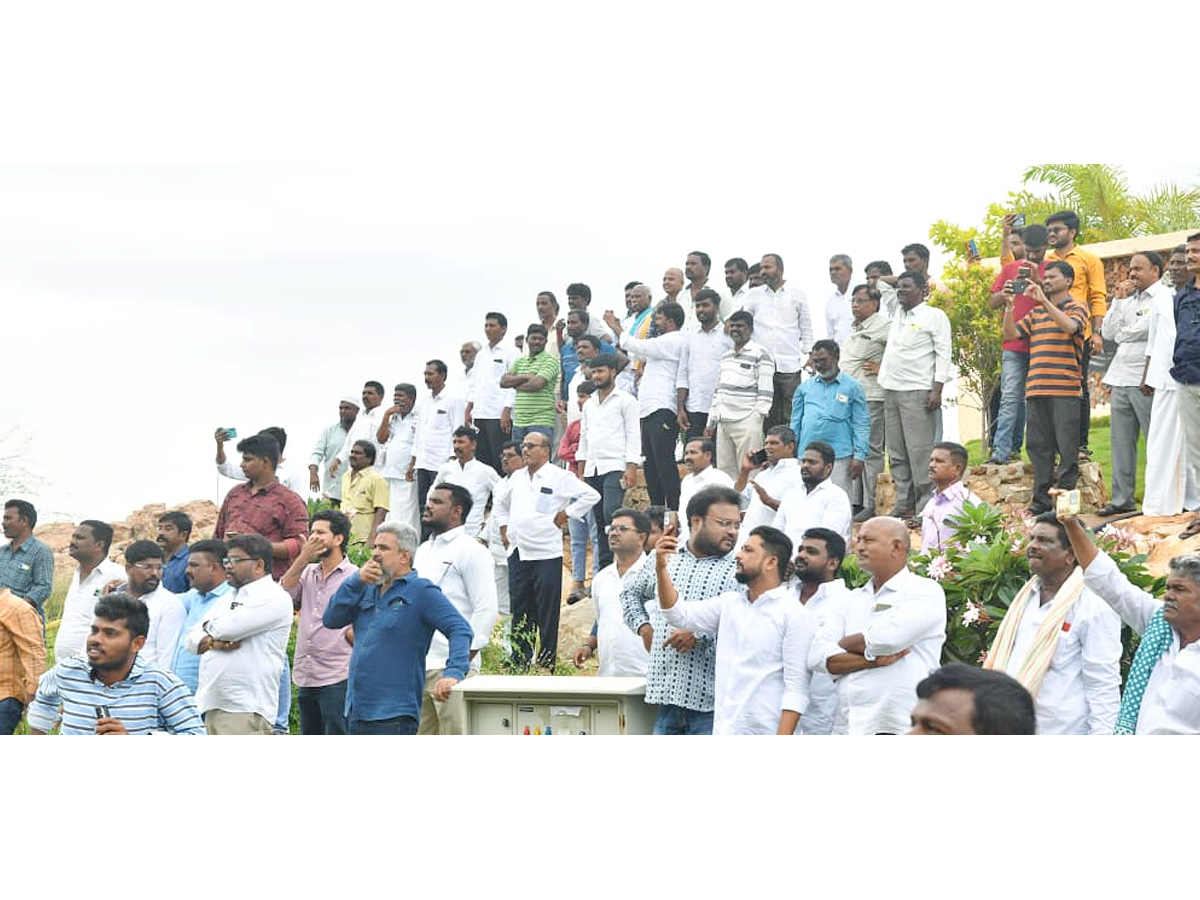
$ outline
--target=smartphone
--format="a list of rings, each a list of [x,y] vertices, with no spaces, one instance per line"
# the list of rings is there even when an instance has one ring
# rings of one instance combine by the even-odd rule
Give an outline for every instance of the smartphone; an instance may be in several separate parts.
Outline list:
[[[109,707],[103,705],[99,705],[95,707],[96,719],[111,717]]]
[[[763,466],[767,461],[767,452],[765,448],[750,454],[750,458],[753,464],[757,466]]]
[[[1026,214],[1018,213],[1014,215],[1012,227],[1016,229],[1024,228],[1026,224]]]
[[[977,243],[974,239],[967,240],[967,247],[972,258],[979,258],[981,255],[979,251]]]
[[[227,439],[231,440],[237,438],[237,430],[235,427],[223,428]]]
[[[664,534],[673,536],[679,534],[679,528],[678,511],[667,509],[664,514],[664,521],[663,526]]]
[[[1066,515],[1077,515],[1080,510],[1080,490],[1074,490],[1061,491],[1056,498],[1056,515],[1060,517]]]
[[[1024,294],[1028,287],[1028,279],[1031,273],[1031,266],[1023,265],[1018,268],[1018,278],[1013,281],[1013,291],[1014,295]]]

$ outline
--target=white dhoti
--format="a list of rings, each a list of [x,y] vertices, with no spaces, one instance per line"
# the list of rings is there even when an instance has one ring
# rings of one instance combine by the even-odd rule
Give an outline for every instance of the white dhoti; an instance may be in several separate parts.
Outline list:
[[[421,524],[420,517],[418,484],[415,479],[410,482],[403,478],[389,478],[387,480],[390,490],[390,507],[385,521],[408,524],[420,531]]]
[[[1142,513],[1149,516],[1169,516],[1200,506],[1200,495],[1184,445],[1178,407],[1178,391],[1173,389],[1157,389],[1154,394],[1147,445],[1145,486]]]

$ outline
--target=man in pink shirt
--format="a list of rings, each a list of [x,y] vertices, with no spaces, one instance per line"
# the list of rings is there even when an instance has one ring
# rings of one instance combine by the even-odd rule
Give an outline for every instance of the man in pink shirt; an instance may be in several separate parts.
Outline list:
[[[930,456],[929,473],[934,492],[921,513],[922,539],[922,552],[941,551],[949,544],[956,529],[955,523],[951,521],[962,514],[964,503],[978,504],[983,502],[964,485],[963,478],[968,460],[968,454],[965,448],[954,442],[942,442],[935,444]]]

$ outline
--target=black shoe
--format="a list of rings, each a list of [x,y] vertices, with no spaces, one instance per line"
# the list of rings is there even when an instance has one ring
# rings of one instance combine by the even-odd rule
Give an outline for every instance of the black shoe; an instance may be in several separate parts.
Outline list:
[[[988,458],[985,462],[985,464],[990,465],[1004,465],[1008,462],[993,456]]]
[[[1097,510],[1097,515],[1104,517],[1108,517],[1127,513],[1136,512],[1137,508],[1133,505],[1121,507],[1118,507],[1110,503]]]
[[[1051,507],[1049,506],[1038,504],[1031,504],[1028,510],[1029,517],[1035,517],[1044,513],[1050,511]]]

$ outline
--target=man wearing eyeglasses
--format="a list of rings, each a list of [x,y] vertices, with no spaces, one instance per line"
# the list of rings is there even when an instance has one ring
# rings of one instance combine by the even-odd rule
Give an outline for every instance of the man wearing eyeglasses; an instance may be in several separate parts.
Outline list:
[[[123,592],[145,604],[149,615],[149,627],[146,641],[138,653],[139,658],[148,665],[170,670],[173,661],[177,644],[187,614],[177,595],[162,586],[161,581],[164,565],[164,551],[156,542],[141,539],[129,545],[124,551],[126,579],[110,581],[102,590],[105,595],[115,592]]]
[[[204,620],[186,634],[184,648],[201,656],[196,702],[209,734],[271,734],[279,709],[281,682],[294,608],[289,594],[271,578],[272,543],[259,534],[243,534],[226,541],[225,572],[234,590],[218,598]]]

